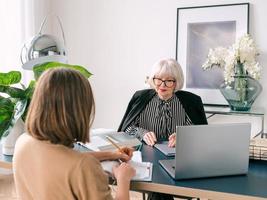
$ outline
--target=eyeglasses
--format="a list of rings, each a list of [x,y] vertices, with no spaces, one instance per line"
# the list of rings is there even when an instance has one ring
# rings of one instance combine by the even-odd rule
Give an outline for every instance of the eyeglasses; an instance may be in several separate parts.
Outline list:
[[[163,80],[159,78],[155,78],[154,76],[153,81],[156,86],[160,86],[163,82],[165,86],[170,88],[171,87],[173,86],[176,81],[174,80]]]

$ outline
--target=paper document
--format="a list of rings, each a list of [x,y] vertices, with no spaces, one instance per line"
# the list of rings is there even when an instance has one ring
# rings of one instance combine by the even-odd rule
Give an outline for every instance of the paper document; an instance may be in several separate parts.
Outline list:
[[[149,162],[142,162],[142,158],[141,153],[140,151],[134,151],[133,154],[132,160],[131,160],[127,163],[130,163],[136,171],[136,175],[132,178],[132,180],[149,181],[153,180],[152,179],[152,176],[153,164]],[[119,161],[103,161],[101,163],[103,170],[107,172],[109,175],[113,176],[112,170],[113,166],[116,166],[120,164]]]
[[[133,154],[131,161],[137,162],[141,163],[142,161],[142,156],[141,151],[134,151]]]
[[[94,136],[90,138],[90,143],[88,143],[82,144],[86,147],[94,151],[99,151],[101,147],[110,145],[110,142],[109,142],[101,137],[99,136]]]

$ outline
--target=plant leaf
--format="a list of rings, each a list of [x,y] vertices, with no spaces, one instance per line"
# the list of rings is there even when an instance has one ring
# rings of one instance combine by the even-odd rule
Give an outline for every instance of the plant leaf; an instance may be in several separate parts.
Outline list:
[[[5,98],[0,96],[0,138],[1,138],[5,131],[8,129],[10,121],[11,121],[12,116],[15,104],[9,98]]]
[[[36,81],[32,80],[29,84],[27,88],[25,90],[25,95],[27,99],[31,99],[35,88]]]
[[[24,99],[25,97],[25,91],[21,89],[17,88],[4,85],[0,85],[0,91],[1,93],[5,93],[9,95],[11,97],[15,98]]]
[[[11,71],[7,73],[0,73],[0,85],[6,85],[6,86],[18,83],[21,81],[21,72],[17,71]]]
[[[55,62],[46,62],[48,63],[43,63],[39,65],[34,66],[33,70],[35,79],[38,80],[38,79],[44,71],[51,68],[64,67],[76,70],[80,72],[87,78],[89,78],[92,74],[87,69],[82,66],[78,65],[72,65],[63,63]]]
[[[26,100],[27,98],[27,104],[25,110],[25,111],[22,116],[22,120],[25,121],[26,119],[27,114],[28,110],[28,108],[30,104],[32,97],[35,87],[36,81],[33,81],[33,79],[25,90]]]
[[[12,116],[9,121],[7,126],[5,127],[7,127],[3,132],[2,137],[6,137],[17,121],[23,114],[25,111],[27,104],[27,100],[25,99],[23,100],[19,100],[14,107]]]

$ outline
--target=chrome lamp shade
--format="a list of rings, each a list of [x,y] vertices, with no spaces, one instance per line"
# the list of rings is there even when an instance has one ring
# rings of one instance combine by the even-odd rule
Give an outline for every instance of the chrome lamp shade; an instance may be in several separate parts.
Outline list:
[[[28,42],[24,44],[23,48],[22,48],[20,57],[21,59],[22,64],[22,68],[26,70],[32,70],[35,65],[41,64],[47,62],[54,62],[67,63],[67,59],[65,45],[65,39],[63,29],[59,17],[57,17],[59,23],[61,28],[63,40],[63,43],[58,39],[55,36],[47,34],[42,34],[42,29],[46,21],[47,17],[46,17],[43,22],[40,29],[39,33]]]

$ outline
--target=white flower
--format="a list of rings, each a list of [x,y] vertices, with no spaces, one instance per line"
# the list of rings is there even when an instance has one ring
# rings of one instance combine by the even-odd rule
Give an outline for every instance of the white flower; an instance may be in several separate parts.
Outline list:
[[[249,63],[255,62],[255,58],[258,54],[257,48],[254,42],[250,36],[249,35],[245,35],[239,39],[234,45],[234,48],[237,53],[237,57],[240,61],[240,63],[250,62]]]
[[[214,49],[210,49],[207,58],[206,62],[201,67],[205,70],[211,69],[215,65],[219,67],[224,68],[224,76],[225,82],[229,83],[233,81],[233,77],[235,74],[235,64],[239,63],[243,64],[246,71],[250,76],[256,79],[260,79],[260,74],[261,68],[258,62],[256,62],[256,58],[259,54],[256,45],[250,35],[247,34],[237,40],[233,45],[227,48],[223,47],[218,47]]]
[[[210,49],[209,52],[207,61],[202,65],[204,66],[202,66],[204,70],[205,70],[209,69],[213,67],[213,65],[218,65],[218,67],[223,67],[225,65],[225,61],[224,58],[228,56],[228,52],[226,48],[223,47],[219,47],[215,49]]]

